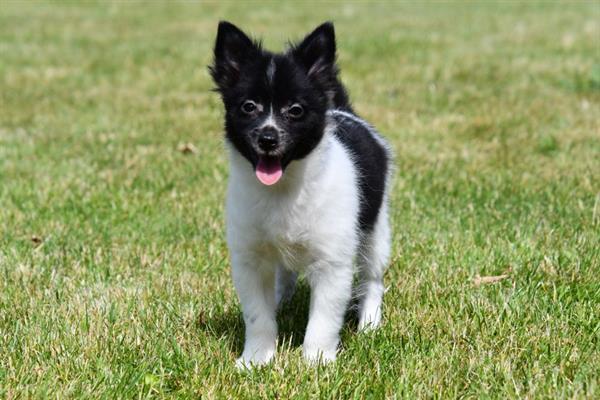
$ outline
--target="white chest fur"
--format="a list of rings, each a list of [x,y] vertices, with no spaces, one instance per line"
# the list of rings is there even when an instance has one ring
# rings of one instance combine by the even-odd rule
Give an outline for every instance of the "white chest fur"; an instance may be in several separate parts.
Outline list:
[[[318,259],[336,260],[354,252],[358,242],[357,221],[359,202],[356,172],[349,153],[327,130],[318,147],[304,159],[290,163],[281,181],[273,186],[264,186],[256,178],[250,164],[235,149],[230,149],[231,168],[227,199],[227,239],[231,251],[243,253],[273,265],[281,263],[290,269],[301,271]]]

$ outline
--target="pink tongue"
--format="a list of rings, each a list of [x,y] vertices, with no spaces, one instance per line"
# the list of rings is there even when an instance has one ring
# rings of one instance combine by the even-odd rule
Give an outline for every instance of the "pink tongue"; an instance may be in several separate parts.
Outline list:
[[[280,160],[275,158],[270,158],[260,157],[255,172],[257,177],[259,181],[265,185],[272,185],[276,183],[281,177],[283,173],[282,170]]]

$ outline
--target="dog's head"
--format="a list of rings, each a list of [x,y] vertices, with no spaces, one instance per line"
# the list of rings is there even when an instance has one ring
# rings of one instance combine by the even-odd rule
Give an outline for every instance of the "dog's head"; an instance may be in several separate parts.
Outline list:
[[[232,23],[220,22],[214,50],[214,63],[209,69],[223,100],[226,113],[225,120],[226,138],[250,163],[260,181],[266,185],[273,185],[280,179],[289,163],[307,156],[319,143],[323,135],[327,109],[334,103],[339,86],[335,61],[336,47],[333,23],[324,23],[307,36],[299,44],[293,45],[284,54],[276,54],[263,50],[260,43],[252,40]]]

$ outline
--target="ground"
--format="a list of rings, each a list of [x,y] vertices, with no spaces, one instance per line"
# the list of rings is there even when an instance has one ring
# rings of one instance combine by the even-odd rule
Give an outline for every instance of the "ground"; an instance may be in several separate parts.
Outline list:
[[[316,398],[430,398],[597,398],[600,391],[600,5],[597,1],[557,3],[479,2],[431,3],[322,3],[50,2],[0,1],[0,386],[1,398],[159,397],[184,398]],[[304,285],[280,316],[280,349],[274,364],[251,373],[238,373],[233,363],[241,351],[243,331],[240,308],[232,286],[224,234],[223,202],[228,169],[223,147],[222,106],[207,73],[217,22],[227,18],[263,39],[267,47],[280,51],[288,39],[297,39],[326,19],[335,21],[342,78],[350,92],[356,110],[390,139],[396,154],[396,174],[392,198],[393,258],[386,277],[385,324],[376,332],[358,335],[351,313],[343,331],[343,344],[337,363],[324,367],[308,367],[302,360],[300,347],[307,317],[308,290]]]

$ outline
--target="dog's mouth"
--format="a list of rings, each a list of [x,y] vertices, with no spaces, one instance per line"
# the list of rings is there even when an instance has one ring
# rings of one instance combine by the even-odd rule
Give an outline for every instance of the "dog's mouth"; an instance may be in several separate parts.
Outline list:
[[[279,181],[283,174],[281,159],[280,157],[263,155],[259,156],[257,164],[255,169],[255,173],[258,180],[263,184],[268,186],[273,185]]]

